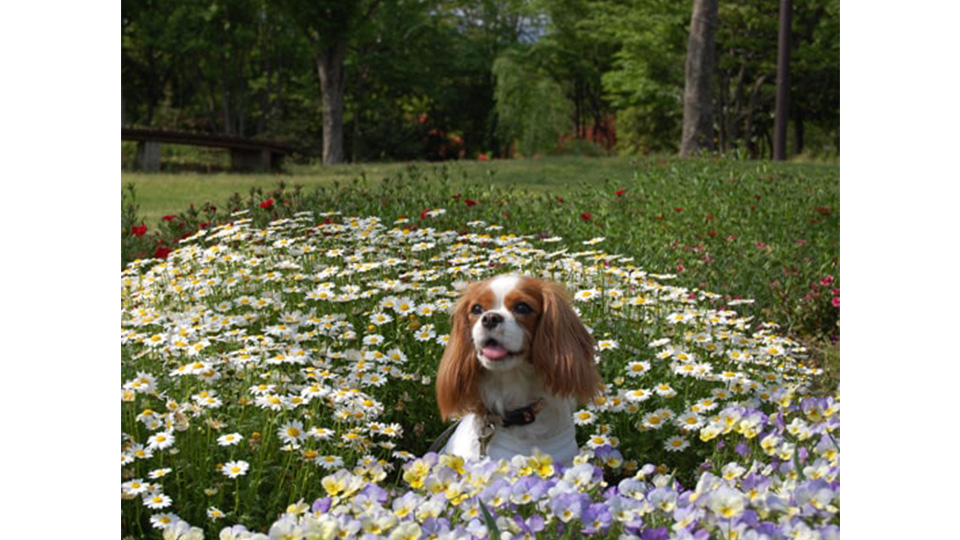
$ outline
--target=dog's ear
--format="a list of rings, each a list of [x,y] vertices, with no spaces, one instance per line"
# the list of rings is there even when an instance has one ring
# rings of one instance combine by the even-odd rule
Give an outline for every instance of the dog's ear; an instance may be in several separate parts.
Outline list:
[[[451,318],[451,329],[449,339],[438,369],[436,384],[436,396],[442,419],[446,420],[455,413],[483,412],[482,402],[479,391],[479,382],[482,368],[476,356],[476,349],[473,343],[469,321],[470,300],[473,292],[478,288],[479,284],[473,284],[466,289],[454,308]]]
[[[598,394],[601,388],[601,380],[594,356],[594,340],[573,309],[568,293],[560,286],[552,282],[540,281],[540,289],[542,293],[542,312],[535,332],[531,351],[532,361],[536,370],[544,379],[550,390],[556,395],[576,397],[580,402],[588,402]]]

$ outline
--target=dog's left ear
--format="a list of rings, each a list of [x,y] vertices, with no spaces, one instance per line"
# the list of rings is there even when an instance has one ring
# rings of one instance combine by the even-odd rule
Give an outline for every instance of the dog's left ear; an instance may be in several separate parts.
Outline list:
[[[555,283],[540,280],[540,289],[542,293],[542,311],[531,348],[532,362],[537,372],[542,376],[553,393],[560,396],[574,396],[581,402],[588,402],[598,394],[601,388],[601,380],[594,356],[594,340],[572,308],[570,297],[564,289]]]
[[[479,392],[479,382],[482,368],[476,357],[477,353],[472,340],[469,319],[470,299],[481,284],[477,283],[467,288],[455,306],[451,319],[451,328],[450,337],[439,366],[436,381],[436,396],[442,419],[446,420],[456,413],[463,414],[473,412],[478,413],[484,411]]]

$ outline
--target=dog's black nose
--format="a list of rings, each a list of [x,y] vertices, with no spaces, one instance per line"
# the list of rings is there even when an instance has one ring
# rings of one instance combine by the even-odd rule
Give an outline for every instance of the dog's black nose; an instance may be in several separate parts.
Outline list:
[[[503,316],[497,313],[485,313],[482,318],[482,325],[488,329],[492,329],[503,322]]]

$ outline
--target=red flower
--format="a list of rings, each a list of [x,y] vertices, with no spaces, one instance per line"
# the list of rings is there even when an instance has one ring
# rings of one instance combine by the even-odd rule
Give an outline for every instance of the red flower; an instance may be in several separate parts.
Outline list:
[[[839,308],[840,302],[839,296],[835,296],[832,300],[832,305],[835,307]]]
[[[455,194],[454,196],[453,194],[453,199],[458,200],[462,197],[462,194]]]
[[[559,204],[563,204],[565,201],[566,200],[562,197],[556,197],[556,199]]]
[[[685,209],[681,207],[676,207],[674,208],[675,212],[681,212]]]
[[[489,158],[487,154],[485,153],[482,153],[478,154],[478,160],[481,161],[488,161]]]
[[[167,216],[163,216],[162,219],[164,222],[171,221],[177,218],[173,215],[165,215]]]
[[[508,212],[503,212],[502,216],[503,215],[505,217],[509,217],[510,215],[510,213]]]
[[[153,257],[160,259],[166,259],[171,252],[172,252],[172,248],[162,247],[158,247],[154,253]]]
[[[827,276],[820,280],[820,284],[824,286],[828,286],[833,283],[834,279],[835,278],[831,275],[827,275]]]
[[[657,215],[657,219],[663,220],[664,218],[665,220],[665,216],[662,214],[658,216]]]
[[[718,234],[717,231],[716,231],[710,230],[712,231],[708,231],[708,235],[712,237],[714,237]]]
[[[837,289],[832,289],[832,294],[835,296],[839,296],[840,292],[840,289],[836,288]]]
[[[146,234],[147,228],[145,225],[141,224],[140,226],[133,226],[131,231],[134,236],[142,236]]]
[[[712,221],[714,218],[715,217],[711,215],[707,215],[709,216],[706,216],[707,221]]]
[[[624,189],[619,189],[621,190],[618,190],[614,193],[618,196],[621,196],[626,193]]]
[[[766,246],[766,244],[762,242],[758,242],[757,241],[756,246],[758,249],[764,249]]]
[[[207,222],[201,222],[199,226],[200,229],[206,229],[210,224]]]
[[[591,213],[582,213],[580,216],[583,221],[588,221],[591,219],[592,215]]]
[[[423,209],[420,215],[420,219],[426,219],[427,215],[427,213],[431,211],[430,209],[425,209],[424,211]]]
[[[465,199],[465,204],[468,206],[473,206],[477,204],[477,201],[470,199]]]
[[[274,203],[274,199],[270,198],[260,203],[260,208],[267,209],[271,208],[272,207]]]

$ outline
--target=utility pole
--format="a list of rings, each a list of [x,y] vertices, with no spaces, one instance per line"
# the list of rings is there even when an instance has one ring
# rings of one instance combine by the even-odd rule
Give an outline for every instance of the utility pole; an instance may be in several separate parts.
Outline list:
[[[786,144],[787,124],[789,108],[789,73],[790,39],[792,0],[780,0],[778,48],[776,101],[775,110],[775,125],[773,159],[781,161],[786,160]]]

